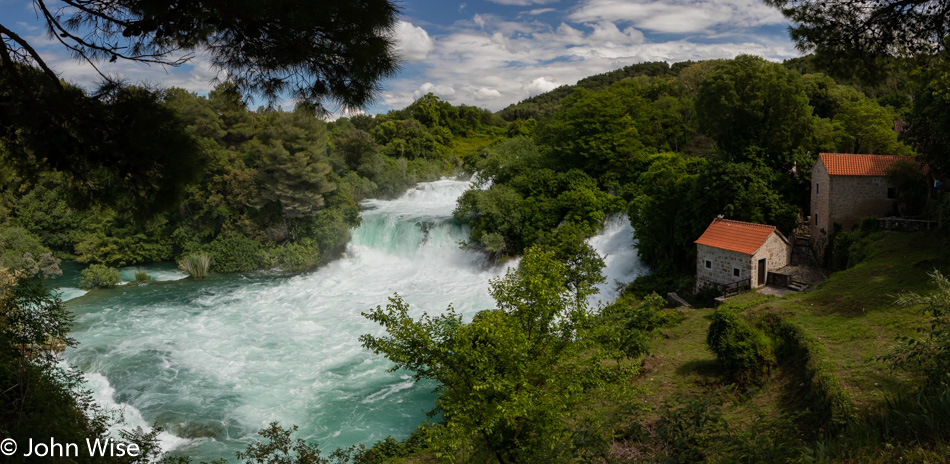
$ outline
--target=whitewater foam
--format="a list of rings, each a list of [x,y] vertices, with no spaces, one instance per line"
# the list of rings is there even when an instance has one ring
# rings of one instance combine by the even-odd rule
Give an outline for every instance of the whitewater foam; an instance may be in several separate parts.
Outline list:
[[[605,282],[597,285],[599,293],[589,298],[589,303],[595,308],[598,301],[605,302],[612,302],[618,295],[618,287],[633,281],[639,276],[647,274],[649,270],[645,265],[641,263],[637,254],[636,243],[633,235],[634,231],[626,215],[609,218],[601,233],[589,239],[588,242],[603,259],[605,264],[602,272],[605,278]]]
[[[73,301],[69,307],[77,317],[73,335],[80,344],[66,353],[69,363],[89,373],[90,384],[106,404],[121,405],[139,426],[155,423],[174,433],[162,437],[164,447],[181,450],[197,461],[231,457],[257,438],[255,432],[272,421],[299,426],[298,437],[317,441],[324,450],[371,442],[390,436],[403,437],[424,420],[434,401],[432,382],[413,383],[405,372],[387,372],[392,363],[361,348],[358,338],[363,334],[384,335],[384,329],[360,315],[398,293],[411,305],[411,315],[440,314],[450,303],[467,319],[495,305],[487,291],[489,280],[506,272],[506,266],[489,266],[483,255],[460,248],[457,243],[468,239],[469,229],[450,218],[457,199],[470,185],[467,181],[443,180],[413,187],[398,199],[365,201],[361,225],[353,230],[344,256],[316,271],[291,277],[261,273],[210,277],[207,281],[177,280],[161,285],[129,286]],[[629,223],[621,219],[608,224],[590,243],[605,257],[608,280],[597,299],[613,298],[613,281],[631,279],[644,270],[635,260]]]

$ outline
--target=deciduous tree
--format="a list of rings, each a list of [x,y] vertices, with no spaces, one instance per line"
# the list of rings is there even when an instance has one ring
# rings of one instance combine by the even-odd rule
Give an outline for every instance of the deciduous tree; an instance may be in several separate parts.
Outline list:
[[[446,423],[430,430],[432,445],[438,455],[467,462],[564,462],[574,453],[570,425],[585,391],[595,388],[624,373],[623,369],[603,364],[604,354],[582,335],[589,314],[584,301],[572,297],[565,287],[566,267],[551,253],[533,247],[526,254],[519,268],[492,283],[491,293],[497,304],[497,309],[480,312],[468,325],[452,307],[435,318],[424,314],[417,320],[409,316],[409,306],[396,296],[385,309],[379,307],[364,315],[387,329],[386,336],[364,335],[361,339],[365,347],[387,356],[397,368],[412,371],[416,380],[429,379],[439,382],[437,409]]]
[[[814,121],[801,77],[788,71],[779,64],[768,62],[761,58],[747,55],[741,55],[730,61],[723,62],[710,72],[700,86],[696,102],[696,108],[700,130],[715,140],[720,150],[729,158],[736,161],[743,161],[743,156],[751,147],[759,147],[768,158],[768,164],[773,167],[787,169],[792,167],[786,154],[797,148],[810,137]]]

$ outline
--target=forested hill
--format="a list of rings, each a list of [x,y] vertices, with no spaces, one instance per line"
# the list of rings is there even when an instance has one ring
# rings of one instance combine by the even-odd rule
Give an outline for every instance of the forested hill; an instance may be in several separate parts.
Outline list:
[[[276,268],[291,271],[305,270],[335,258],[346,246],[350,229],[358,224],[359,203],[363,198],[397,196],[416,183],[459,172],[461,157],[504,136],[505,122],[489,111],[467,106],[454,107],[429,95],[401,110],[374,117],[360,116],[328,123],[302,109],[291,112],[262,108],[250,111],[233,85],[221,85],[204,98],[176,88],[150,94],[151,103],[163,111],[167,133],[191,148],[188,163],[179,163],[177,175],[183,180],[168,202],[173,207],[143,216],[129,206],[135,204],[138,191],[117,189],[107,201],[88,195],[88,186],[108,186],[115,175],[108,170],[94,171],[87,177],[59,171],[0,147],[0,159],[15,158],[17,163],[0,163],[0,266],[25,269],[31,273],[57,274],[59,259],[111,266],[124,266],[201,255],[210,257],[212,272],[238,272]],[[152,163],[168,163],[161,141],[138,155],[155,157]],[[147,92],[135,87],[118,90],[116,101]],[[123,140],[133,141],[136,134],[128,133]]]
[[[473,221],[472,240],[495,254],[515,255],[535,244],[562,244],[561,236],[590,234],[607,215],[623,210],[629,214],[639,245],[640,256],[655,272],[642,283],[649,289],[688,289],[693,267],[694,241],[715,216],[775,225],[788,234],[808,212],[809,172],[819,152],[913,154],[911,146],[894,131],[895,121],[912,117],[908,71],[895,72],[880,84],[845,85],[817,70],[821,64],[805,59],[779,64],[748,55],[736,59],[673,64],[644,63],[583,80],[575,86],[561,87],[498,112],[511,122],[507,133],[515,138],[496,144],[479,159],[469,159],[469,167],[494,181],[489,189],[469,192],[459,202],[458,217]],[[909,179],[904,204],[926,189],[923,177]]]
[[[413,319],[405,302],[396,297],[364,315],[386,328],[386,335],[364,335],[362,345],[422,379],[438,382],[437,421],[419,428],[404,444],[388,438],[357,463],[416,453],[454,458],[456,462],[608,462],[632,443],[657,443],[643,452],[663,462],[699,462],[710,453],[725,461],[778,462],[760,453],[821,459],[822,433],[836,430],[840,403],[824,366],[811,353],[812,340],[780,319],[792,305],[747,321],[742,305],[687,315],[667,308],[657,292],[692,289],[696,238],[715,216],[775,225],[788,234],[807,213],[811,168],[819,152],[911,154],[920,146],[934,176],[946,175],[940,133],[927,127],[946,127],[949,94],[943,81],[909,87],[906,69],[869,85],[850,85],[824,74],[808,60],[779,64],[748,55],[733,59],[679,64],[648,63],[593,77],[495,113],[468,106],[454,106],[430,94],[395,112],[325,122],[306,111],[249,110],[233,87],[221,86],[204,98],[176,88],[147,95],[167,115],[165,129],[196,149],[172,208],[144,217],[127,207],[139,191],[117,192],[114,201],[83,201],[82,187],[106,185],[111,173],[91,170],[86,178],[54,170],[31,156],[0,164],[0,267],[54,275],[59,258],[113,266],[207,255],[215,272],[240,272],[273,267],[294,271],[308,269],[338,256],[358,219],[361,199],[397,195],[416,182],[459,172],[477,173],[475,187],[460,197],[454,217],[472,226],[468,246],[500,259],[523,255],[520,266],[490,285],[497,309],[480,312],[469,321],[450,308],[442,314]],[[783,372],[810,376],[780,378],[829,403],[830,419],[806,414],[777,418],[763,435],[732,435],[717,405],[700,397],[682,407],[650,405],[650,417],[642,422],[632,413],[646,409],[636,398],[632,380],[645,380],[652,335],[686,318],[681,346],[698,347],[705,338],[716,351],[716,361],[697,360],[718,378],[699,386],[729,385],[729,366],[766,371],[792,351],[798,361]],[[54,345],[68,343],[63,306],[21,272],[2,271],[0,287],[23,289],[0,293],[0,306],[16,317],[34,317],[25,305],[46,308],[30,324],[46,324],[0,350],[3,366],[22,366],[31,346],[51,346],[45,367],[30,375],[40,379],[55,364]],[[625,288],[616,302],[594,311],[585,304],[602,278],[602,259],[586,241],[614,214],[630,217],[641,259],[652,271]],[[3,424],[29,424],[12,432],[28,438],[35,428],[69,430],[77,437],[104,434],[105,422],[90,423],[76,406],[69,378],[50,387],[58,399],[34,394],[24,416],[7,414]],[[857,320],[856,314],[836,314],[843,295],[883,298],[865,284],[896,276],[892,286],[940,259],[904,253],[901,239],[880,247],[897,249],[901,268],[886,262],[871,274],[854,273],[852,290],[818,292],[807,301],[815,316]],[[907,216],[950,213],[949,198],[928,202],[929,187],[917,169],[898,174],[898,208]],[[868,237],[843,233],[831,246],[831,264],[848,265],[876,252]],[[882,421],[904,424],[917,409],[905,407]],[[116,102],[134,101],[144,90],[129,88],[116,91]],[[929,336],[945,351],[947,331],[941,328]],[[946,312],[939,308],[932,327],[946,327]],[[1,371],[13,386],[20,371],[7,367]],[[897,134],[894,121],[909,120],[911,131]],[[922,327],[884,318],[881,326]],[[286,440],[291,436],[272,428],[268,438]],[[847,345],[864,336],[847,328]],[[938,365],[936,381],[945,383],[945,363]],[[161,157],[162,146],[152,146],[144,155]],[[876,344],[896,333],[864,337]],[[756,392],[752,388],[734,393],[737,401]],[[0,159],[10,160],[9,145],[2,145]],[[824,327],[827,320],[810,319],[801,322]],[[946,394],[933,407],[946,412]],[[715,329],[710,331],[704,315],[714,315]],[[845,363],[868,363],[863,353]],[[665,378],[683,381],[679,369]],[[947,356],[922,357],[924,364]],[[301,444],[294,452],[313,454]],[[635,462],[645,454],[624,456]]]
[[[873,74],[865,67],[842,68],[840,64],[820,59],[813,54],[802,57],[787,60],[782,64],[786,68],[801,74],[823,74],[833,76],[836,83],[853,87],[878,103],[895,109],[901,117],[906,117],[911,105],[910,95],[909,91],[912,85],[909,69],[913,69],[913,64],[890,58],[877,60]],[[701,62],[686,61],[671,64],[660,61],[633,64],[619,69],[583,78],[573,85],[564,85],[550,91],[533,96],[506,107],[498,112],[506,121],[523,120],[545,116],[557,110],[562,100],[578,89],[595,90],[602,89],[618,81],[629,78],[643,77],[678,76],[683,70]]]
[[[32,271],[54,270],[57,258],[116,266],[177,259],[196,253],[210,254],[216,272],[238,272],[271,267],[301,271],[333,258],[343,249],[363,198],[395,196],[414,183],[467,170],[493,180],[492,188],[471,191],[461,199],[456,218],[473,223],[470,245],[499,257],[518,255],[533,244],[550,245],[575,256],[584,237],[594,234],[608,215],[625,212],[631,215],[643,258],[667,284],[690,273],[692,242],[715,215],[774,224],[787,233],[807,211],[808,169],[819,151],[911,154],[911,148],[893,132],[894,120],[912,118],[907,71],[894,71],[872,87],[852,76],[845,85],[820,72],[821,64],[808,58],[777,64],[746,55],[732,60],[675,63],[642,63],[597,75],[534,97],[495,113],[467,105],[454,106],[429,93],[405,108],[376,116],[357,116],[326,123],[302,111],[248,110],[235,89],[223,85],[203,98],[175,88],[156,93],[155,103],[176,116],[168,131],[180,131],[196,145],[196,159],[181,176],[192,181],[177,191],[173,208],[146,218],[122,206],[134,201],[135,192],[116,192],[114,202],[82,202],[84,185],[108,185],[95,179],[77,179],[37,164],[31,169],[0,167],[0,237],[5,245],[2,262],[31,267]]]
[[[654,77],[666,75],[676,75],[680,70],[694,63],[690,61],[674,63],[672,66],[665,62],[647,62],[630,65],[619,69],[581,79],[576,84],[561,86],[553,90],[526,99],[502,109],[499,113],[505,120],[510,121],[517,119],[527,119],[549,114],[559,108],[561,99],[569,95],[577,89],[595,90],[600,89],[620,80],[639,76]]]

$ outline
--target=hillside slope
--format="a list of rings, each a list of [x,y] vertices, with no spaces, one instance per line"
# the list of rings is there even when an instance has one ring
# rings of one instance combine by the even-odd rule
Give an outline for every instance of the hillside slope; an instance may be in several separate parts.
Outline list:
[[[775,359],[762,380],[736,386],[705,342],[715,310],[707,308],[687,311],[687,320],[657,336],[637,383],[643,389],[640,431],[616,442],[617,455],[684,463],[691,459],[718,462],[774,462],[803,460],[822,462],[947,462],[947,437],[947,411],[938,399],[928,404],[912,394],[918,385],[914,377],[894,369],[881,359],[897,345],[899,337],[916,335],[916,329],[927,326],[928,318],[916,309],[895,305],[896,294],[907,291],[925,293],[933,289],[927,274],[934,269],[950,271],[948,238],[931,231],[909,234],[881,232],[868,237],[869,258],[850,269],[838,272],[812,292],[787,295],[781,299],[750,292],[733,298],[716,311],[736,313],[767,338]]]

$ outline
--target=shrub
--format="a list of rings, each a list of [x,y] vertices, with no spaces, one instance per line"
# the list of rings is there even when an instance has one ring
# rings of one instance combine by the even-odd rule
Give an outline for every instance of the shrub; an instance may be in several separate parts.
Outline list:
[[[150,277],[148,273],[143,269],[137,269],[134,274],[136,283],[147,283],[150,281]]]
[[[54,277],[62,274],[59,264],[60,260],[54,257],[49,249],[42,244],[40,239],[25,229],[18,227],[0,227],[0,268],[7,268],[21,270],[30,275],[41,274],[45,277]]]
[[[830,266],[832,270],[837,271],[851,268],[869,258],[873,250],[871,246],[871,240],[869,236],[874,227],[870,222],[862,222],[861,228],[854,232],[840,232],[835,235],[832,242],[832,254],[830,258]]]
[[[665,463],[687,463],[702,462],[721,451],[718,444],[728,429],[728,424],[723,416],[720,405],[722,399],[715,394],[705,396],[679,399],[675,398],[673,402],[662,405],[659,411],[660,417],[655,424],[656,439],[665,445],[666,456]]]
[[[114,288],[121,280],[118,270],[101,264],[94,264],[81,271],[81,278],[79,283],[79,287],[84,289],[101,288]]]
[[[266,265],[266,257],[259,242],[242,235],[232,235],[226,237],[220,236],[210,243],[208,247],[210,256],[214,264],[213,268],[216,272],[229,273],[247,272],[260,269]]]
[[[276,266],[285,271],[296,272],[309,270],[316,266],[319,262],[319,253],[317,249],[309,243],[288,243],[284,245],[274,248],[271,252],[271,256]]]
[[[596,323],[591,335],[603,344],[617,350],[628,357],[633,358],[647,354],[649,350],[649,342],[655,331],[662,327],[674,326],[683,320],[683,314],[674,310],[664,310],[667,302],[656,293],[652,293],[642,301],[638,301],[633,295],[627,294],[620,297],[613,303],[603,308],[598,318],[600,323]]]
[[[670,274],[649,273],[645,275],[639,276],[624,289],[625,294],[629,293],[637,298],[642,299],[654,292],[662,294],[678,290],[675,278]]]
[[[182,271],[187,273],[192,277],[196,279],[203,279],[208,277],[211,261],[210,256],[206,253],[201,252],[187,255],[179,262],[179,267]]]
[[[884,358],[895,367],[920,377],[923,382],[922,389],[929,393],[950,391],[950,279],[934,268],[929,274],[935,289],[926,294],[902,292],[896,302],[902,306],[925,305],[919,310],[922,314],[930,316],[930,325],[916,329],[921,337],[901,337],[901,343]]]
[[[740,313],[739,308],[733,308],[726,306],[722,306],[714,313],[707,337],[707,344],[716,355],[718,361],[727,373],[739,384],[758,384],[766,377],[775,361],[770,339],[763,333],[755,329]]]

